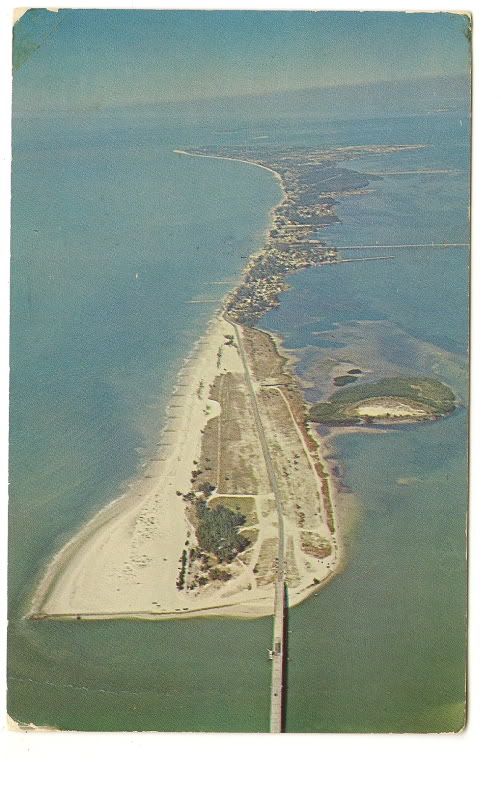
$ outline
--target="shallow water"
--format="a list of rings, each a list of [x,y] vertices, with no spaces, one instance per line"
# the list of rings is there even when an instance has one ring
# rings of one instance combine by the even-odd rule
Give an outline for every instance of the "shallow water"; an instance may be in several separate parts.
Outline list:
[[[127,120],[97,114],[80,120],[21,120],[14,131],[12,314],[12,382],[9,628],[9,713],[21,721],[75,729],[266,730],[268,726],[270,621],[207,620],[162,622],[35,623],[20,619],[25,601],[45,560],[84,520],[127,485],[156,439],[168,391],[185,356],[205,327],[215,305],[185,303],[192,298],[221,299],[227,286],[210,284],[238,276],[247,255],[258,247],[269,211],[281,194],[270,173],[240,164],[174,156],[173,147],[243,141],[262,132],[241,128],[231,133],[174,129],[165,119]],[[291,612],[287,730],[443,730],[460,725],[463,695],[465,582],[464,555],[466,457],[465,410],[440,423],[403,428],[384,436],[342,436],[335,447],[345,469],[344,480],[358,497],[362,515],[351,540],[348,570],[317,596]],[[459,250],[399,251],[397,259],[310,270],[292,277],[279,310],[268,315],[262,324],[281,333],[288,347],[330,346],[313,333],[353,319],[388,320],[416,338],[461,355],[466,349],[467,253]],[[306,125],[269,130],[270,141],[349,144],[427,141],[434,145],[425,152],[431,163],[461,170],[457,175],[385,177],[372,194],[343,201],[338,212],[343,222],[328,233],[337,244],[415,241],[467,241],[467,137],[456,119],[432,118],[327,124],[310,131]],[[419,156],[399,155],[406,165]],[[396,483],[401,478],[413,478],[408,486]]]
[[[377,251],[378,255],[392,255],[391,260],[353,263],[302,272],[289,280],[292,290],[283,296],[280,308],[267,315],[264,327],[280,332],[287,348],[302,348],[298,371],[311,368],[312,349],[324,348],[335,357],[328,331],[340,326],[337,347],[352,345],[348,336],[343,342],[343,324],[367,319],[376,323],[364,326],[367,350],[407,373],[424,369],[416,354],[426,353],[425,368],[452,385],[463,406],[449,418],[432,424],[400,426],[384,435],[344,435],[336,439],[334,455],[341,461],[344,482],[358,497],[360,518],[349,544],[348,569],[312,602],[290,611],[290,656],[287,730],[382,731],[440,731],[460,728],[463,723],[466,595],[465,550],[467,471],[467,379],[468,249],[431,249]],[[441,118],[435,130],[426,119],[428,149],[356,162],[363,171],[405,171],[419,167],[451,169],[451,174],[390,176],[372,186],[374,193],[342,200],[338,211],[341,221],[326,237],[338,245],[449,242],[468,243],[468,143],[466,127],[450,117],[448,129]],[[400,142],[420,142],[421,120],[414,118],[399,123]],[[375,251],[344,250],[343,257],[348,258]],[[388,140],[379,130],[380,142],[396,140],[393,129]],[[371,140],[371,122],[366,123],[364,137]]]
[[[151,625],[144,623],[36,624],[20,619],[38,573],[49,556],[97,509],[120,493],[135,474],[159,435],[166,398],[184,358],[204,330],[217,305],[187,303],[195,298],[221,300],[229,286],[211,282],[236,280],[245,258],[261,244],[270,209],[281,195],[270,173],[225,162],[183,158],[172,153],[173,148],[190,141],[187,131],[165,130],[164,126],[121,134],[118,125],[98,117],[85,128],[70,122],[66,133],[57,125],[35,119],[15,130],[12,293],[12,380],[9,633],[10,714],[21,720],[72,728],[176,729],[266,727],[268,667],[265,649],[272,632],[268,621],[246,625],[228,622]],[[219,723],[222,698],[213,680],[223,671],[228,710]]]

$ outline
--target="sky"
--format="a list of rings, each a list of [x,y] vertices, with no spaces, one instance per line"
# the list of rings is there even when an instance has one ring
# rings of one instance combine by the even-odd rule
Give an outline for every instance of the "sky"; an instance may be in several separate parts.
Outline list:
[[[210,98],[398,79],[465,74],[469,68],[469,44],[465,34],[467,18],[450,13],[346,12],[143,11],[61,10],[57,13],[33,8],[16,23],[14,37],[14,107],[25,110],[64,110]]]

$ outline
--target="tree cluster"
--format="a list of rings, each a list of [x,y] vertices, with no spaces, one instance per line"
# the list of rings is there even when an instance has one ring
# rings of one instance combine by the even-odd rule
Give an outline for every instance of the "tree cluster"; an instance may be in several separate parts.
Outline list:
[[[211,509],[204,500],[200,499],[196,501],[196,510],[198,519],[197,536],[200,545],[205,551],[213,553],[223,563],[229,563],[241,552],[249,546],[250,542],[238,529],[246,523],[246,517],[242,514],[236,513],[221,505]]]

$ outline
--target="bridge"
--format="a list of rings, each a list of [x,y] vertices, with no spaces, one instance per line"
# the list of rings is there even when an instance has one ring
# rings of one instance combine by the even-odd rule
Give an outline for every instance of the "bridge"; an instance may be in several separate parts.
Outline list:
[[[278,483],[261,419],[255,391],[238,325],[229,320],[234,330],[244,369],[245,379],[248,390],[254,417],[270,485],[275,498],[278,528],[278,542],[276,568],[273,629],[273,649],[269,652],[272,663],[271,695],[270,704],[270,733],[283,733],[285,721],[285,706],[287,651],[287,599],[285,579],[285,539],[283,510]]]
[[[272,662],[271,693],[270,704],[270,733],[282,733],[285,729],[285,706],[287,686],[286,674],[287,670],[287,593],[284,576],[277,575],[275,586],[275,595],[273,629],[273,649],[270,655]]]

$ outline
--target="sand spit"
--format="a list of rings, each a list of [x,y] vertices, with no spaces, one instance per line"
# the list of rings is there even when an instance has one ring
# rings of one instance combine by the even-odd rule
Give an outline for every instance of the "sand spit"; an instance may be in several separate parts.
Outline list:
[[[28,615],[34,618],[86,619],[123,618],[160,619],[211,615],[250,617],[272,615],[278,544],[276,499],[270,483],[255,418],[257,412],[270,452],[284,518],[287,580],[289,604],[296,605],[343,569],[343,547],[336,515],[338,487],[328,468],[322,443],[314,425],[305,425],[305,404],[296,378],[288,371],[292,360],[270,335],[221,312],[211,321],[207,333],[179,374],[156,453],[145,466],[144,474],[124,495],[100,511],[52,560],[34,595]],[[201,548],[197,536],[197,500],[203,499],[210,507],[219,503],[247,518],[240,531],[249,543],[230,563],[222,563]],[[240,161],[271,171],[282,189],[282,198],[271,212],[265,243],[270,243],[280,206],[289,199],[281,176],[276,170],[252,160],[177,150],[184,156]],[[239,284],[251,273],[259,253],[250,258]],[[245,369],[249,372],[256,404],[252,404]],[[230,294],[222,307],[229,308]]]
[[[195,354],[181,370],[155,456],[146,464],[142,477],[122,496],[99,512],[52,560],[31,602],[30,618],[90,619],[117,618],[161,619],[199,615],[254,617],[272,614],[278,533],[275,499],[269,483],[244,376],[244,358],[250,370],[260,416],[270,448],[285,515],[289,601],[294,606],[342,569],[342,550],[335,517],[336,490],[315,435],[305,427],[303,400],[271,337],[261,331],[236,325],[220,314],[213,319]],[[210,482],[214,488],[208,502],[224,504],[233,509],[242,507],[246,520],[241,532],[249,538],[249,546],[230,563],[222,565],[199,551],[192,499],[202,496],[200,487]],[[236,344],[237,327],[245,352],[241,353]]]
[[[213,154],[206,154],[188,151],[181,149],[174,149],[174,153],[180,155],[198,158],[208,158],[214,160],[221,160],[234,161],[247,164],[261,168],[273,174],[280,185],[283,195],[283,199],[287,198],[282,177],[279,172],[265,165],[261,164],[255,160],[235,157],[233,156],[224,156]]]

